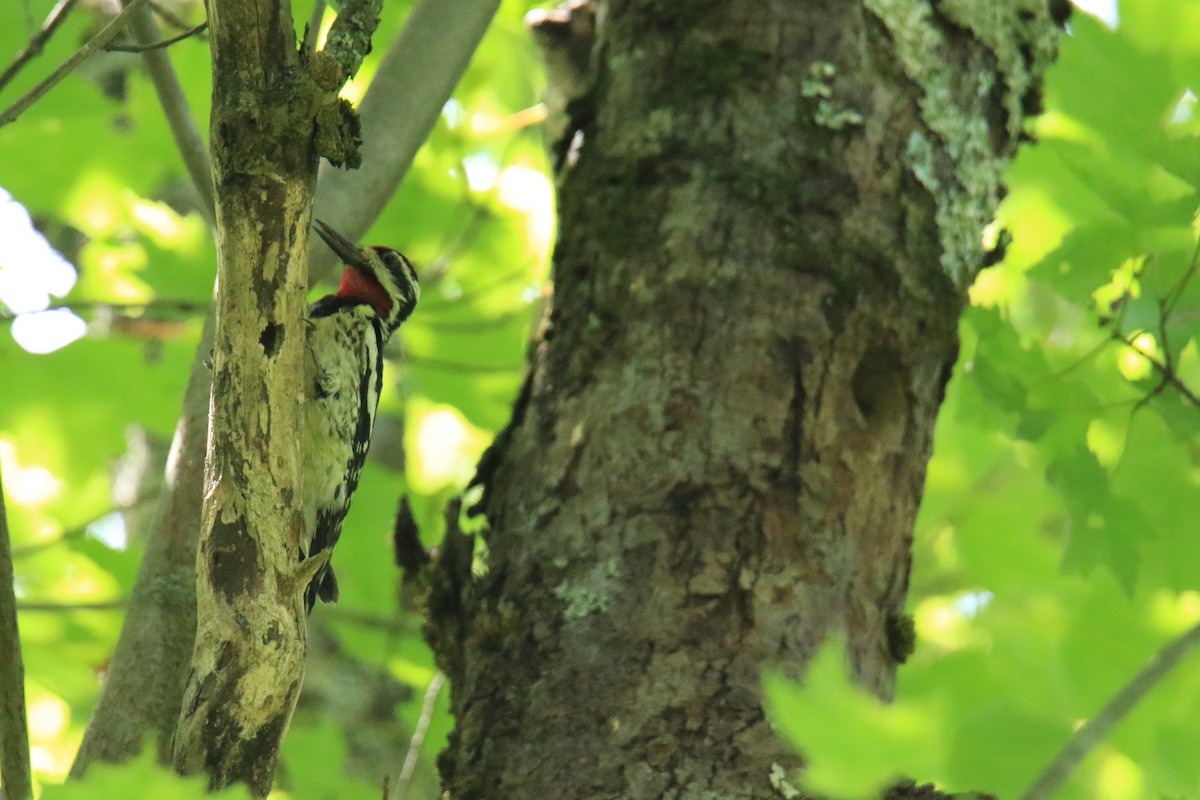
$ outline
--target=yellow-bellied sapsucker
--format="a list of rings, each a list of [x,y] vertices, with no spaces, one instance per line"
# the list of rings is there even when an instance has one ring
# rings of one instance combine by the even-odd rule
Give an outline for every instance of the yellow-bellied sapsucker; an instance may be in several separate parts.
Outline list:
[[[311,535],[306,556],[310,557],[335,546],[368,450],[381,387],[384,344],[415,308],[420,292],[416,271],[404,255],[387,247],[360,247],[317,219],[314,229],[344,263],[339,290],[312,303],[308,312],[308,331],[303,455],[304,507],[306,529]],[[329,603],[338,599],[338,587],[332,568],[327,564],[317,572],[305,591],[306,610],[311,611],[317,597]]]

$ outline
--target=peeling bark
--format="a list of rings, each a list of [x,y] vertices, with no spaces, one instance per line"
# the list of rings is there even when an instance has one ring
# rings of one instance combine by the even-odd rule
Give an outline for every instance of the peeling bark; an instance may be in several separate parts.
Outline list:
[[[570,100],[561,191],[561,234],[554,265],[555,300],[512,423],[482,465],[488,572],[474,579],[453,530],[433,582],[431,640],[451,683],[456,728],[440,763],[448,794],[456,799],[561,797],[761,798],[775,796],[770,774],[799,765],[796,754],[773,734],[763,713],[759,671],[767,664],[798,677],[830,631],[845,631],[853,677],[879,697],[891,696],[909,572],[911,539],[938,410],[957,352],[956,328],[968,283],[988,259],[980,235],[1002,193],[1001,171],[1014,152],[1054,47],[1055,29],[1044,3],[899,0],[805,2],[613,0],[596,8],[599,27],[583,95]]]

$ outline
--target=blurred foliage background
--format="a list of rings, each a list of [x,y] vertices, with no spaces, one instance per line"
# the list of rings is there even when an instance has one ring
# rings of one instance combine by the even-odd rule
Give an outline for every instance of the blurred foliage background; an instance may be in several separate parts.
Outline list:
[[[771,685],[772,707],[782,728],[807,744],[819,785],[845,793],[864,791],[862,764],[875,764],[871,782],[905,771],[951,790],[985,789],[1010,798],[1030,783],[1080,722],[1094,714],[1158,649],[1200,621],[1200,406],[1196,256],[1200,144],[1193,89],[1200,86],[1200,2],[1139,0],[1075,15],[1047,84],[1046,112],[1010,172],[1010,193],[989,236],[1012,235],[1006,259],[980,277],[962,325],[962,353],[943,409],[916,537],[910,606],[918,636],[917,651],[900,672],[896,706],[886,711],[863,701],[830,669],[815,672],[808,690]],[[47,798],[152,786],[155,797],[199,795],[201,785],[158,775],[149,760],[115,771],[98,767],[83,785],[61,787],[98,692],[138,564],[156,479],[140,467],[168,446],[212,287],[215,254],[153,91],[136,55],[104,52],[0,133],[0,453],[12,531],[35,771]],[[423,271],[423,301],[395,347],[374,447],[336,556],[342,601],[314,612],[314,649],[338,655],[333,668],[316,659],[284,749],[276,795],[300,798],[379,797],[383,763],[397,797],[437,797],[433,760],[450,728],[445,693],[392,559],[391,534],[398,498],[407,492],[425,544],[437,544],[444,502],[464,486],[482,449],[505,423],[522,376],[525,344],[543,302],[554,224],[553,193],[536,121],[544,79],[522,16],[535,3],[507,0],[404,183],[366,238],[402,248]],[[1200,797],[1200,673],[1194,656],[1145,699],[1073,777],[1065,798]],[[74,14],[46,49],[0,97],[6,106],[76,48],[103,18],[96,10]],[[196,116],[206,121],[210,82],[207,43],[190,38],[169,50]],[[0,30],[0,62],[20,50],[53,3],[27,0]],[[411,3],[389,1],[368,63],[345,93],[360,97]],[[169,6],[183,23],[199,22],[203,7],[189,0]]]

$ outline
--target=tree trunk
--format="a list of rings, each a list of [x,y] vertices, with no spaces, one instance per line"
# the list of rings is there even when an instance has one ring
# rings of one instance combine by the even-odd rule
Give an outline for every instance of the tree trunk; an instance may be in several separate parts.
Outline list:
[[[378,20],[380,0],[344,3],[322,50],[302,64],[288,3],[274,0],[213,0],[208,4],[214,81],[211,133],[218,242],[218,281],[213,358],[213,379],[203,512],[196,565],[196,638],[174,742],[174,764],[183,773],[207,772],[213,789],[244,781],[257,797],[269,793],[278,751],[295,706],[303,676],[307,633],[302,594],[321,559],[299,560],[306,549],[301,507],[302,360],[306,345],[307,236],[319,157],[357,164],[357,124],[347,104],[335,97],[343,82],[357,70]]]
[[[435,585],[431,639],[451,682],[456,727],[440,767],[453,798],[772,797],[771,773],[798,765],[797,755],[775,736],[764,716],[759,673],[768,664],[798,677],[830,631],[845,631],[854,678],[881,698],[890,697],[902,643],[912,535],[938,410],[957,350],[956,328],[968,283],[989,258],[981,236],[1002,193],[1001,174],[1038,102],[1040,75],[1053,54],[1056,30],[1045,2],[882,0],[810,2],[613,0],[596,8],[596,41],[564,134],[560,240],[554,261],[554,301],[511,425],[482,464],[488,572],[474,579],[452,531]]]

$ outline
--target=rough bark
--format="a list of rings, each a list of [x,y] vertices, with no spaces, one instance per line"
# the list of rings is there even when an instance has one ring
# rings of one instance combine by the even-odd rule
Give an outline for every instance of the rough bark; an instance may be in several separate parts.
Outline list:
[[[554,261],[554,301],[510,427],[482,463],[488,572],[474,579],[459,534],[451,533],[433,581],[431,639],[451,682],[456,729],[440,762],[447,790],[455,799],[548,797],[764,798],[791,791],[778,777],[798,765],[797,755],[774,735],[763,713],[759,671],[767,664],[798,676],[830,631],[845,631],[852,675],[881,698],[892,692],[909,572],[911,538],[937,413],[957,352],[956,326],[970,280],[989,258],[980,238],[1000,196],[1002,169],[1018,144],[1025,115],[1037,106],[1041,71],[1054,53],[1055,30],[1045,3],[893,0],[811,2],[614,0],[597,8],[598,32],[584,94],[567,102],[575,153],[562,146],[561,233]]]
[[[308,231],[319,156],[351,164],[356,157],[357,122],[335,93],[359,65],[378,19],[379,1],[344,4],[321,52],[302,65],[288,3],[277,0],[215,0],[208,5],[214,81],[211,135],[218,235],[218,282],[203,517],[196,566],[197,635],[174,743],[174,763],[182,773],[206,772],[214,789],[242,780],[258,797],[269,793],[279,746],[294,709],[303,675],[307,628],[301,594],[320,559],[302,562],[301,463],[302,361],[306,337],[304,325]]]

